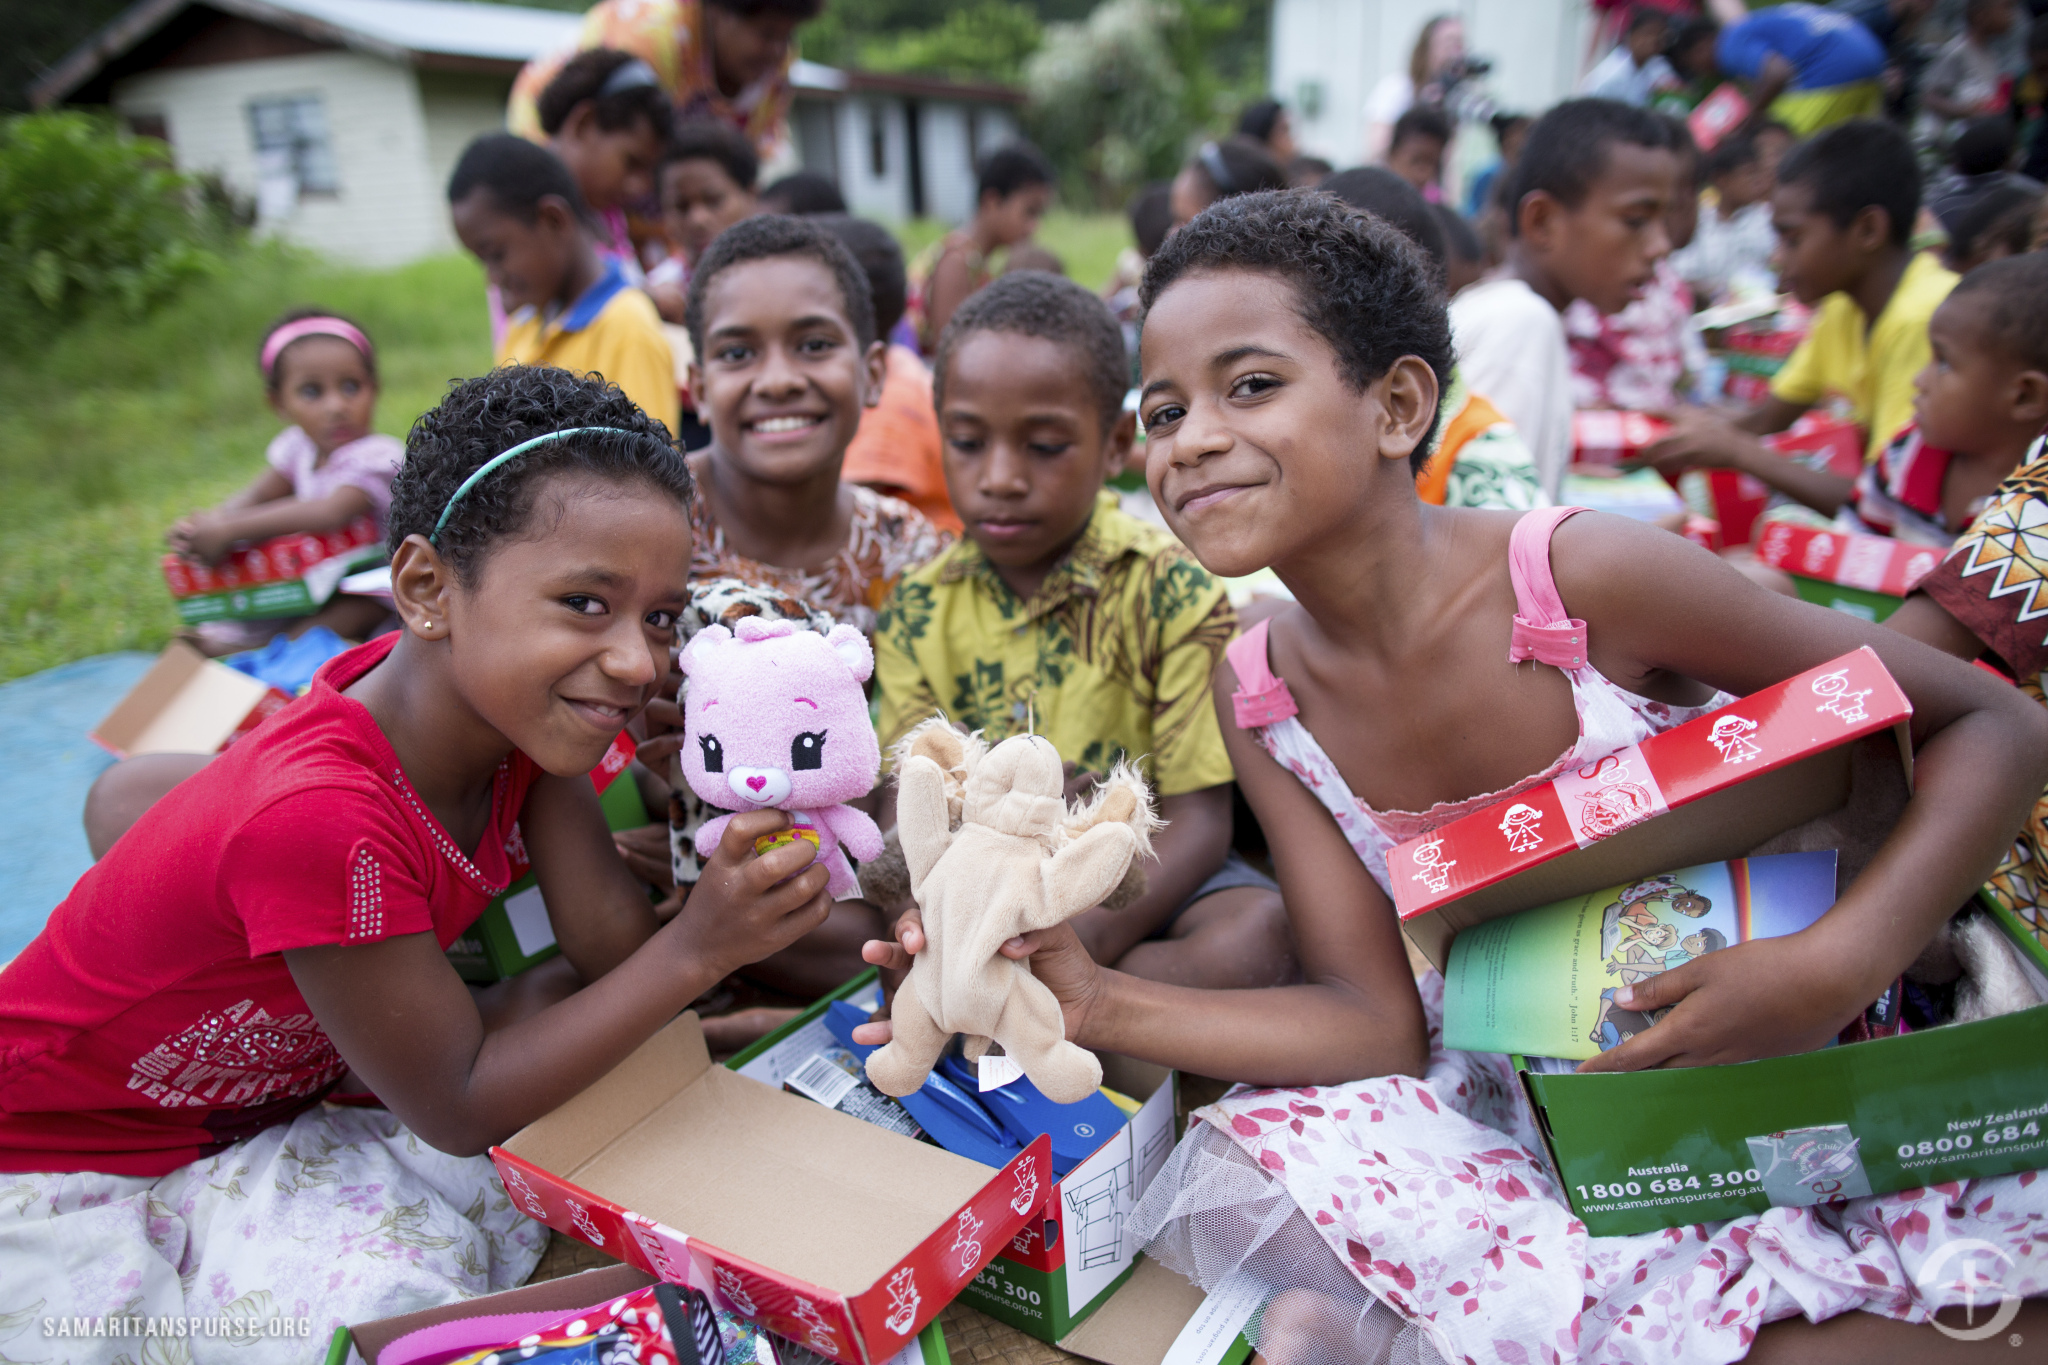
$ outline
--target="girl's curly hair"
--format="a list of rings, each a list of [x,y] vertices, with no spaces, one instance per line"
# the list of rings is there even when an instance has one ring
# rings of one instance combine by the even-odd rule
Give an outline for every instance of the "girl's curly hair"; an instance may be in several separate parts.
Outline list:
[[[437,537],[437,548],[466,586],[472,585],[481,562],[499,541],[525,533],[533,516],[538,493],[550,476],[567,472],[589,473],[620,483],[640,481],[688,508],[693,484],[684,458],[664,425],[646,415],[613,384],[553,367],[503,366],[480,377],[456,381],[443,401],[416,421],[407,437],[405,462],[393,485],[387,544],[393,552],[411,535],[429,536],[460,484],[488,460],[530,438],[569,428],[606,428],[605,434],[578,435],[542,444],[498,468],[463,496]]]

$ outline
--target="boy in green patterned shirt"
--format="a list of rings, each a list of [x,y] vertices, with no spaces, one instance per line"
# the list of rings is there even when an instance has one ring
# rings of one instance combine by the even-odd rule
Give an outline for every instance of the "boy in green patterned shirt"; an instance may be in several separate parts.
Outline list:
[[[1096,960],[1151,979],[1216,988],[1278,985],[1294,973],[1291,937],[1276,886],[1231,853],[1231,772],[1210,692],[1211,673],[1236,627],[1224,590],[1168,532],[1125,513],[1104,483],[1132,450],[1135,417],[1123,411],[1124,346],[1119,326],[1098,297],[1058,275],[1021,271],[1003,277],[962,304],[940,340],[934,376],[949,490],[966,538],[902,579],[882,608],[875,638],[880,733],[885,747],[936,712],[995,741],[1032,728],[1057,746],[1081,785],[1128,757],[1155,788],[1163,819],[1143,896],[1119,910],[1090,909],[1073,923]]]

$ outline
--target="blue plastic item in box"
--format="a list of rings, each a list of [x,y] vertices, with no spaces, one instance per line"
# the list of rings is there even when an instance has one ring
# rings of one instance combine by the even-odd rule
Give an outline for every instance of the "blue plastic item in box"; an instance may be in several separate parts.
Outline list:
[[[947,1150],[994,1167],[1003,1167],[1022,1152],[1022,1148],[974,1097],[935,1070],[918,1092],[898,1100],[933,1140]],[[868,1021],[868,1011],[840,1000],[829,1005],[823,1020],[837,1041],[865,1062],[876,1048],[852,1041],[852,1029]]]
[[[1098,1090],[1079,1101],[1063,1105],[1050,1100],[1026,1077],[1021,1076],[993,1089],[981,1090],[973,1067],[964,1058],[950,1052],[940,1061],[939,1070],[961,1085],[978,1092],[981,1103],[1017,1142],[1027,1145],[1041,1133],[1049,1137],[1055,1176],[1063,1176],[1092,1154],[1129,1121],[1126,1114]]]
[[[352,646],[327,627],[312,627],[294,639],[280,634],[263,647],[229,656],[222,660],[226,665],[293,696],[300,694],[308,687],[319,667]]]

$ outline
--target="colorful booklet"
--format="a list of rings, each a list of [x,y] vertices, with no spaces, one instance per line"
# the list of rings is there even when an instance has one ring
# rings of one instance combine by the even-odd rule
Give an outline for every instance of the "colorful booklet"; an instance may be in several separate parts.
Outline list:
[[[1835,901],[1836,853],[1821,851],[1738,859],[1679,870],[1486,922],[1463,931],[1452,944],[1445,973],[1444,1040],[1448,1048],[1585,1061],[1656,1023],[1656,1017],[1616,1006],[1615,992],[1735,943],[1796,932],[1817,920]]]

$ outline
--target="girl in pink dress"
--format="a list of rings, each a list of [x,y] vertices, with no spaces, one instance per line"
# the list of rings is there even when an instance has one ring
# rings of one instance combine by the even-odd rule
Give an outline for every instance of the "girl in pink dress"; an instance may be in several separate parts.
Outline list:
[[[1903,971],[1993,868],[2048,774],[2048,722],[2012,689],[1869,624],[1761,591],[1705,551],[1650,526],[1568,508],[1516,514],[1420,505],[1410,467],[1428,451],[1453,353],[1435,282],[1398,232],[1325,198],[1263,193],[1221,203],[1179,231],[1147,267],[1142,403],[1150,490],[1170,525],[1212,572],[1236,577],[1270,564],[1298,601],[1235,644],[1213,686],[1236,776],[1268,839],[1304,966],[1300,986],[1209,993],[1136,980],[1092,964],[1065,929],[1011,943],[1063,1002],[1069,1037],[1085,1045],[1243,1083],[1199,1118],[1136,1208],[1130,1229],[1153,1255],[1211,1290],[1247,1285],[1267,1300],[1256,1342],[1266,1360],[1669,1360],[1934,1358],[1953,1343],[1920,1323],[1955,1302],[1952,1243],[1972,1238],[2003,1258],[2005,1293],[2048,1295],[2048,1196],[2028,1173],[1630,1237],[1590,1238],[1549,1176],[1505,1058],[1441,1048],[1439,978],[1413,979],[1386,883],[1390,845],[1851,650],[1871,646],[1915,704],[1916,792],[1885,844],[1811,931],[1712,951],[1630,990],[1621,1008],[1671,1012],[1587,1069],[1719,1064],[1822,1047]],[[868,960],[899,965],[924,944],[910,915]],[[2010,1329],[2030,1340],[2048,1327],[2043,1304],[2023,1303]],[[1647,232],[1662,204],[1614,206]]]

